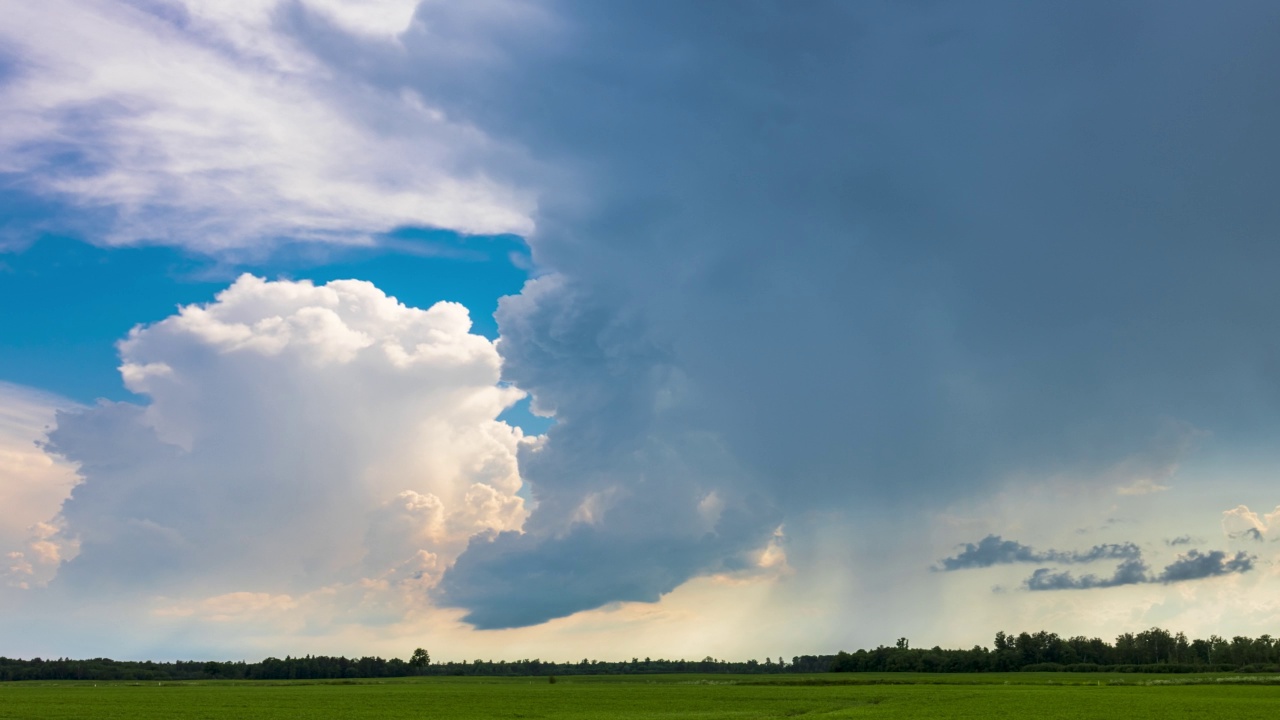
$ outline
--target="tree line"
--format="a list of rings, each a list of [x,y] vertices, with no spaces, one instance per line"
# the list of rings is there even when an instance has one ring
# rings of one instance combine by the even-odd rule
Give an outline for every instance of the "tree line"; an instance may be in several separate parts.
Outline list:
[[[602,661],[585,659],[566,663],[529,659],[510,661],[475,660],[431,663],[426,653],[416,651],[409,661],[371,657],[352,658],[325,656],[269,657],[259,662],[179,661],[174,662],[120,661],[104,658],[84,660],[36,658],[29,660],[0,657],[0,681],[31,680],[174,681],[227,679],[242,680],[325,680],[387,678],[417,676],[546,676],[681,673],[727,673],[744,674],[828,670],[834,656],[805,656],[793,658],[791,664],[779,659],[731,661],[707,657],[700,661],[633,658],[629,661]]]
[[[904,637],[894,645],[827,655],[807,655],[775,659],[732,661],[707,657],[701,660],[633,659],[626,661],[599,661],[557,662],[529,659],[510,661],[485,660],[433,662],[425,649],[417,648],[408,661],[369,656],[353,658],[327,656],[269,657],[259,662],[179,661],[173,662],[56,659],[13,659],[0,656],[0,681],[31,680],[170,681],[227,679],[246,680],[329,680],[386,678],[416,676],[546,676],[696,673],[751,674],[837,672],[997,672],[1020,671],[1202,672],[1207,671],[1280,672],[1280,641],[1270,636],[1196,639],[1154,627],[1143,632],[1121,634],[1113,643],[1081,636],[1066,638],[1044,631],[1014,635],[997,632],[992,647],[976,646],[970,649],[912,648]]]
[[[1256,638],[1236,636],[1228,640],[1215,634],[1206,639],[1190,639],[1181,632],[1175,634],[1160,628],[1152,628],[1143,632],[1120,634],[1113,643],[1082,636],[1066,638],[1044,631],[1014,635],[998,632],[991,648],[976,646],[971,649],[911,648],[906,639],[899,639],[895,646],[837,653],[829,669],[838,672],[996,672],[1019,671],[1201,672],[1212,671],[1280,672],[1280,641],[1266,634]]]

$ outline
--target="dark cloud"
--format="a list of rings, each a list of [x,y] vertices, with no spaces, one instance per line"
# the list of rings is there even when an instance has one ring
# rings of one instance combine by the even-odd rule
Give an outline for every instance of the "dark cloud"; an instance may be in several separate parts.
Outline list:
[[[1111,577],[1101,577],[1095,574],[1078,575],[1049,568],[1038,568],[1023,584],[1031,591],[1103,588],[1151,582],[1168,583],[1245,572],[1252,570],[1254,558],[1241,551],[1233,557],[1216,550],[1205,553],[1193,549],[1182,555],[1158,575],[1150,576],[1140,548],[1135,543],[1101,544],[1084,551],[1038,551],[1031,547],[996,535],[989,535],[977,543],[967,543],[962,551],[955,556],[943,559],[935,569],[946,571],[989,567],[1002,564],[1054,562],[1068,564],[1089,563],[1106,560],[1122,560]],[[1167,542],[1172,546],[1191,543],[1189,536],[1182,536]]]
[[[1140,557],[1126,560],[1119,565],[1111,578],[1101,578],[1093,574],[1077,577],[1066,571],[1057,571],[1047,568],[1037,569],[1023,585],[1030,591],[1103,588],[1145,583],[1171,583],[1248,572],[1253,568],[1253,557],[1241,551],[1232,557],[1221,551],[1210,551],[1206,553],[1191,549],[1165,568],[1159,575],[1149,576],[1147,567]]]
[[[1182,535],[1166,541],[1166,544],[1172,547],[1183,545],[1188,545],[1195,541],[1188,535]]]
[[[1022,562],[1042,562],[1042,556],[1032,548],[1012,540],[1004,540],[998,535],[988,535],[976,544],[968,543],[960,553],[953,557],[945,558],[940,561],[940,568],[949,571],[961,569],[987,567],[998,564]]]
[[[1033,591],[1104,588],[1148,582],[1146,565],[1139,557],[1122,562],[1110,578],[1101,578],[1092,574],[1076,577],[1067,571],[1056,572],[1048,568],[1039,568],[1023,583],[1027,589]]]
[[[1059,552],[1049,551],[1049,559],[1061,562],[1084,563],[1101,560],[1122,559],[1141,559],[1141,549],[1132,542],[1117,544],[1104,544],[1095,546],[1086,551],[1080,552]]]
[[[1165,583],[1170,583],[1251,571],[1254,558],[1242,551],[1230,557],[1225,552],[1216,550],[1204,553],[1195,550],[1191,550],[1164,569],[1164,571],[1154,580]]]
[[[467,551],[472,566],[467,576],[449,573],[436,591],[442,602],[469,609],[464,619],[481,630],[537,624],[545,619],[618,601],[654,602],[692,576],[709,572],[740,570],[750,566],[750,560],[734,552],[745,544],[709,533],[697,538],[681,537],[657,538],[647,533],[621,539],[608,530],[579,524],[563,537],[547,538],[512,532],[473,539]],[[598,573],[599,567],[610,567],[612,572]],[[763,539],[751,538],[757,545]]]
[[[1040,551],[1012,540],[1005,540],[997,535],[988,535],[976,544],[967,543],[958,555],[940,560],[939,569],[950,571],[962,569],[988,567],[999,564],[1052,562],[1069,563],[1087,563],[1102,560],[1132,560],[1141,558],[1141,550],[1137,545],[1130,543],[1097,545],[1085,551],[1060,551],[1054,550]]]
[[[846,514],[925,513],[1012,476],[1094,471],[1131,458],[1135,476],[1160,476],[1181,443],[1160,436],[1168,418],[1211,430],[1224,447],[1273,437],[1280,419],[1269,314],[1280,298],[1271,270],[1280,263],[1280,208],[1269,190],[1280,184],[1280,88],[1271,79],[1280,60],[1280,4],[1242,1],[1226,7],[1148,2],[906,4],[741,2],[670,3],[565,1],[544,3],[538,16],[504,24],[490,5],[424,3],[398,49],[333,42],[321,27],[298,20],[301,36],[338,66],[395,90],[412,87],[450,116],[530,151],[530,166],[493,169],[498,180],[541,190],[533,257],[547,273],[499,311],[505,374],[560,419],[542,448],[522,455],[522,472],[538,502],[522,539],[473,545],[448,573],[444,597],[497,625],[535,623],[611,598],[652,597],[684,578],[721,565],[701,555],[704,499],[757,508],[713,547],[727,560],[769,537],[772,523],[819,510]],[[565,557],[580,558],[594,588],[555,600]],[[673,565],[673,575],[635,571],[676,543],[700,560]],[[578,532],[582,508],[609,498],[609,522]],[[519,557],[521,588],[493,580],[507,550]],[[517,608],[521,596],[547,598],[534,608]],[[601,546],[572,552],[566,541]]]

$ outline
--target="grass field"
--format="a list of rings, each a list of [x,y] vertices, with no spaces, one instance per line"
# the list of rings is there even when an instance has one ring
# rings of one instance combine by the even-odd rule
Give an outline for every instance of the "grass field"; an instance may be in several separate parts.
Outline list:
[[[823,717],[827,718],[1273,718],[1280,716],[1280,678],[1269,676],[1082,675],[1017,673],[969,675],[857,674],[794,676],[624,676],[566,677],[551,685],[545,678],[418,678],[392,681],[143,683],[41,682],[0,684],[0,718],[79,720],[91,718],[167,719],[471,718],[599,718],[674,719]]]

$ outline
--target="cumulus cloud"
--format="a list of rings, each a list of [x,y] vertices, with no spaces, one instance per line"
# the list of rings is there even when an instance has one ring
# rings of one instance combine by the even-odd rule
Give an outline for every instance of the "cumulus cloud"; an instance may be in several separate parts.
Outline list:
[[[1060,551],[1054,550],[1040,551],[1012,540],[1005,540],[997,535],[988,535],[976,544],[966,543],[963,550],[955,556],[942,559],[938,568],[947,571],[974,568],[984,568],[999,564],[1051,562],[1070,563],[1087,563],[1102,560],[1140,560],[1142,551],[1135,543],[1107,544],[1096,545],[1084,551]]]
[[[405,224],[439,226],[466,233],[530,232],[533,197],[485,169],[519,167],[519,153],[441,111],[412,90],[382,90],[325,64],[296,39],[292,26],[302,23],[325,29],[336,43],[348,35],[392,53],[399,47],[394,37],[412,24],[413,0],[363,0],[359,2],[262,0],[229,3],[218,0],[58,0],[37,4],[15,0],[0,3],[6,20],[0,30],[0,52],[12,59],[0,74],[0,157],[9,188],[62,201],[70,207],[44,225],[69,222],[86,235],[105,243],[166,242],[206,250],[254,245],[280,238],[356,242]]]
[[[517,464],[522,432],[494,419],[523,394],[499,383],[500,359],[491,341],[471,333],[467,309],[445,301],[425,310],[404,306],[365,281],[270,282],[245,274],[207,305],[186,306],[159,323],[136,328],[119,345],[127,387],[149,399],[148,404],[110,403],[60,413],[46,448],[78,466],[82,481],[62,506],[51,542],[78,545],[78,554],[62,563],[50,588],[108,597],[117,592],[166,596],[170,615],[228,616],[257,609],[287,608],[291,598],[314,592],[401,595],[411,586],[418,599],[475,534],[518,530],[526,515]]]

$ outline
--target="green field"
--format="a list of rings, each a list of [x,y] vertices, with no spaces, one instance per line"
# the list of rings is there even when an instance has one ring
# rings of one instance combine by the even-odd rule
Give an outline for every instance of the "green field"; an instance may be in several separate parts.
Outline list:
[[[1017,673],[970,675],[865,674],[757,676],[691,675],[566,677],[551,685],[546,678],[418,678],[391,681],[138,683],[26,682],[0,684],[0,718],[79,720],[90,718],[148,719],[489,718],[619,718],[672,719],[829,717],[833,718],[1273,718],[1280,716],[1280,679],[1275,676],[1201,676]]]

